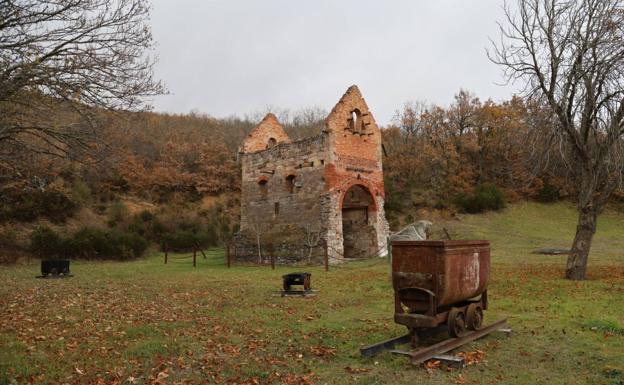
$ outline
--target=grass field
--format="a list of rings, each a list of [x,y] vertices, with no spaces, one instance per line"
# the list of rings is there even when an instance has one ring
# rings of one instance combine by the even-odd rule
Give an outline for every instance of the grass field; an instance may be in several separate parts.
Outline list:
[[[387,260],[366,261],[332,268],[328,273],[317,267],[305,268],[312,273],[312,286],[320,291],[311,298],[283,298],[278,295],[282,275],[298,268],[234,267],[228,270],[223,264],[223,251],[213,250],[193,268],[189,259],[175,259],[165,266],[161,254],[133,262],[72,262],[73,279],[37,280],[38,263],[0,268],[0,384],[47,383],[92,384],[184,384],[188,383],[247,384],[571,384],[624,385],[624,215],[608,212],[601,217],[590,260],[589,281],[571,282],[562,279],[566,256],[545,256],[529,254],[535,247],[568,247],[575,227],[574,209],[566,204],[543,205],[525,203],[513,206],[500,213],[462,217],[444,224],[462,238],[483,238],[492,240],[492,278],[489,290],[491,307],[486,313],[486,323],[506,316],[515,332],[511,338],[495,334],[460,348],[460,352],[480,352],[476,363],[461,370],[431,369],[410,366],[406,359],[384,353],[372,359],[361,359],[358,347],[403,334],[405,329],[393,323],[393,300]]]

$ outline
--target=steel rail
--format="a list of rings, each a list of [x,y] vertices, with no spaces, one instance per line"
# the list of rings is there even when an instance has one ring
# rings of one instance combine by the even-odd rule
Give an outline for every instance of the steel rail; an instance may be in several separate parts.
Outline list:
[[[360,352],[363,357],[371,357],[383,351],[388,350],[394,349],[395,345],[405,344],[410,342],[411,338],[410,333],[402,336],[393,338],[377,343],[360,348]],[[446,325],[440,325],[440,326],[433,328],[421,330],[417,332],[419,340],[420,339],[428,338],[446,329]]]
[[[425,348],[415,351],[409,351],[391,350],[390,352],[394,354],[404,355],[409,357],[412,364],[419,364],[428,360],[437,355],[445,353],[457,348],[469,342],[476,340],[502,328],[506,324],[507,318],[493,323],[481,329],[470,332],[463,336],[449,339]]]

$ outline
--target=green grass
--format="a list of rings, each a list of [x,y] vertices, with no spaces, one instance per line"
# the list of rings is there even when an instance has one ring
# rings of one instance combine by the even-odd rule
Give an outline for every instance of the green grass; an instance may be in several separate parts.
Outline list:
[[[359,357],[359,347],[405,333],[405,329],[392,323],[393,305],[387,260],[358,262],[324,271],[319,267],[306,267],[312,274],[312,286],[320,291],[310,298],[283,298],[278,295],[282,274],[302,268],[234,267],[228,270],[223,264],[223,250],[210,250],[208,259],[198,258],[198,266],[193,269],[190,259],[173,258],[164,266],[161,254],[133,262],[72,262],[73,279],[37,280],[38,263],[0,268],[0,384],[46,383],[152,383],[158,379],[163,383],[273,384],[437,384],[460,383],[483,384],[624,384],[624,215],[609,211],[601,217],[590,260],[589,281],[572,282],[562,279],[566,256],[543,256],[530,253],[536,247],[569,247],[575,226],[574,207],[564,204],[544,205],[528,203],[513,206],[500,213],[461,217],[443,224],[461,238],[483,238],[492,240],[491,308],[486,312],[486,323],[506,316],[515,333],[510,338],[496,334],[462,347],[460,351],[484,351],[484,360],[460,371],[436,370],[432,372],[410,366],[404,358],[384,353],[369,360]]]

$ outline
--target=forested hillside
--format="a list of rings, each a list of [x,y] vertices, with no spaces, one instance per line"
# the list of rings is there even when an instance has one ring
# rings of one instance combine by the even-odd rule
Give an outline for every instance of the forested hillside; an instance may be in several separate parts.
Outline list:
[[[0,235],[5,260],[12,260],[21,255],[63,253],[86,257],[106,257],[119,254],[129,258],[142,254],[147,246],[166,243],[183,250],[193,244],[214,245],[224,242],[237,230],[240,180],[237,150],[243,138],[262,115],[218,119],[199,113],[176,115],[148,112],[124,113],[96,111],[99,129],[79,138],[81,146],[56,149],[36,137],[25,138],[36,151],[20,152],[3,143],[0,219],[3,223]],[[549,145],[539,133],[551,122],[546,110],[517,98],[500,103],[482,100],[462,89],[451,106],[445,107],[409,102],[397,111],[393,124],[383,129],[387,216],[393,230],[413,220],[432,215],[432,210],[448,216],[457,211],[477,212],[501,208],[506,202],[524,199],[555,201],[576,193],[561,164],[566,160],[557,156]],[[322,127],[326,112],[316,107],[298,111],[275,111],[293,139],[315,135]],[[73,117],[59,106],[57,120],[70,122]],[[122,250],[103,247],[112,240],[121,244]],[[623,195],[619,190],[614,200],[621,200]]]

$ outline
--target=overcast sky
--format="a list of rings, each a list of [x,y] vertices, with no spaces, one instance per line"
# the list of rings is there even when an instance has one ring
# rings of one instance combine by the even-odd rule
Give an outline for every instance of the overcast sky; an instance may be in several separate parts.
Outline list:
[[[159,57],[156,73],[167,85],[172,94],[156,98],[153,103],[157,111],[185,113],[195,109],[216,117],[249,114],[275,107],[296,109],[315,105],[329,111],[349,86],[357,83],[379,124],[386,125],[405,101],[420,100],[447,106],[460,88],[468,89],[482,99],[504,100],[510,97],[516,88],[502,85],[501,69],[488,61],[484,49],[489,46],[488,36],[494,38],[498,35],[496,21],[502,20],[502,0],[408,0],[402,1],[306,0],[153,0],[152,26]]]

